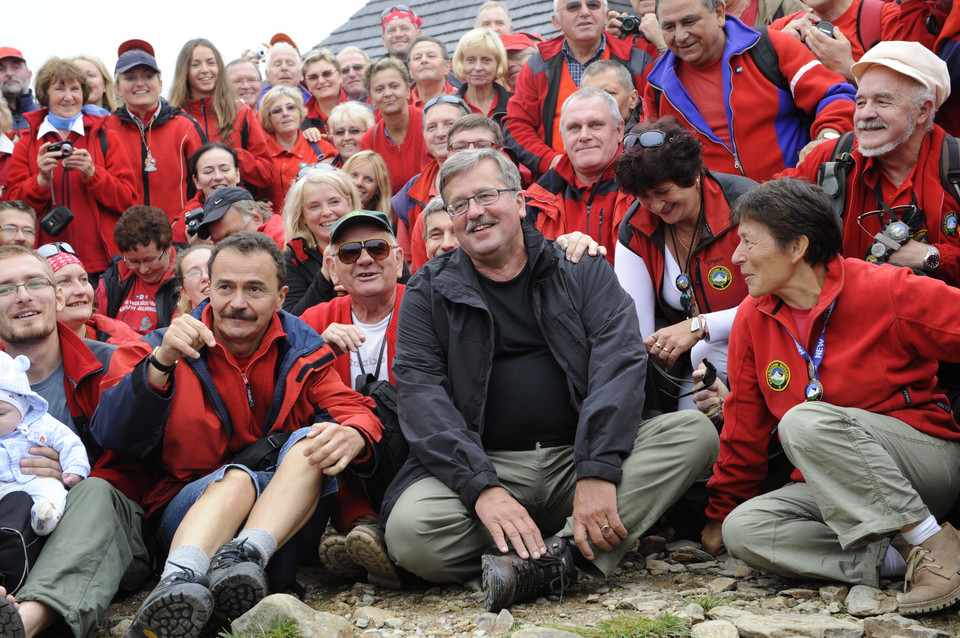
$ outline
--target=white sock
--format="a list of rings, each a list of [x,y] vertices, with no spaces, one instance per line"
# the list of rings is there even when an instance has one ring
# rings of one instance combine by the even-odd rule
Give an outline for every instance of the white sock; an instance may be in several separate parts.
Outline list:
[[[909,545],[914,546],[921,544],[941,530],[941,529],[934,516],[930,515],[926,519],[910,530],[901,534]]]
[[[891,545],[887,549],[883,564],[880,569],[880,576],[883,578],[889,578],[903,576],[906,572],[906,562],[899,552]]]
[[[264,530],[256,528],[243,529],[238,535],[235,540],[239,540],[251,546],[259,552],[260,556],[260,567],[265,568],[269,560],[277,549],[277,541],[270,533]]]
[[[187,545],[182,545],[171,550],[168,556],[161,576],[161,580],[174,573],[186,570],[191,570],[196,574],[201,575],[205,575],[209,569],[210,561],[206,553],[199,547]]]

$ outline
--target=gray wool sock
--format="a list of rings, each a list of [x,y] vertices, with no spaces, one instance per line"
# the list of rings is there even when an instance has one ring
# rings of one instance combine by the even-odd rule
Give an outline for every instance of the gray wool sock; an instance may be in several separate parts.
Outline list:
[[[209,558],[203,550],[196,546],[184,545],[171,550],[167,558],[161,577],[162,579],[176,572],[187,570],[191,570],[198,575],[205,575],[209,568],[210,562]]]
[[[277,541],[270,533],[264,530],[255,528],[243,529],[238,535],[235,540],[244,541],[247,545],[251,546],[259,552],[260,556],[260,567],[265,568],[269,560],[277,549]]]

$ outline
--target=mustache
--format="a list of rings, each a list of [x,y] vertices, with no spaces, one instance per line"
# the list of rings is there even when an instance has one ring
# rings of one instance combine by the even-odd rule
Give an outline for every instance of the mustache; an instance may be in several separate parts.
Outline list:
[[[472,232],[476,226],[480,225],[489,224],[493,224],[497,223],[497,219],[489,216],[482,216],[482,217],[472,220],[468,222],[466,228],[466,232]]]
[[[872,118],[874,119],[858,121],[856,126],[858,130],[879,130],[886,129],[890,126],[886,122],[878,118]]]
[[[219,316],[224,319],[232,319],[253,321],[259,318],[255,313],[243,309],[239,310],[224,309]]]

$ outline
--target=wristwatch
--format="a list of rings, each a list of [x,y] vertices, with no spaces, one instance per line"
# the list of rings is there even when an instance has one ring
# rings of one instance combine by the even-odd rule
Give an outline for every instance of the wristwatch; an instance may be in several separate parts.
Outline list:
[[[822,140],[827,140],[836,139],[840,137],[840,133],[833,130],[827,130],[820,134],[818,138]]]
[[[156,355],[160,348],[158,345],[147,358],[147,362],[159,371],[168,375],[173,371],[177,364],[178,360],[169,365],[161,364],[156,357]]]
[[[927,245],[927,251],[923,261],[923,265],[922,270],[925,272],[933,272],[939,267],[941,260],[940,252],[939,249],[932,245]]]
[[[700,315],[699,316],[693,317],[690,328],[690,332],[694,333],[702,331],[706,334],[707,329],[705,316]]]

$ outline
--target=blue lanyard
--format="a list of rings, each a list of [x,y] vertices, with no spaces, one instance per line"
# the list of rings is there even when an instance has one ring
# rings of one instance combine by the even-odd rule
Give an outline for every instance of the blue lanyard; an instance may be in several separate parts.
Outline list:
[[[815,345],[814,351],[812,357],[796,338],[793,334],[788,332],[793,340],[800,356],[808,363],[808,373],[811,380],[807,385],[805,389],[805,396],[807,401],[816,401],[823,397],[823,387],[819,380],[818,368],[824,356],[825,350],[825,334],[828,322],[834,308],[836,300],[834,300],[824,314],[823,327]]]

